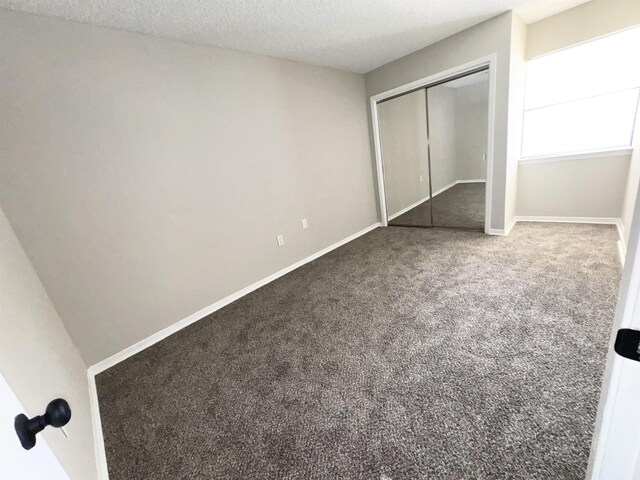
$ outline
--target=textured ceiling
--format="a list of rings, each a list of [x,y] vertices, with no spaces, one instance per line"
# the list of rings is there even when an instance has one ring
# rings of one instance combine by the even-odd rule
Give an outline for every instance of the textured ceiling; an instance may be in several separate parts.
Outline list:
[[[506,11],[517,8],[525,22],[529,23],[582,3],[587,0],[0,0],[0,7],[20,11],[62,18],[87,23],[266,55],[364,73]]]

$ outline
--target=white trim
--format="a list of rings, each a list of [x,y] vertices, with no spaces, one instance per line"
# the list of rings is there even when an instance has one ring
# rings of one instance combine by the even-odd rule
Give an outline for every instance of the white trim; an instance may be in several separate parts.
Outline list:
[[[518,217],[513,217],[512,219],[505,229],[505,235],[509,235],[514,227],[518,220]]]
[[[455,182],[456,184],[473,183],[486,183],[486,179],[469,179],[467,180],[458,180]]]
[[[633,148],[631,147],[622,147],[620,148],[608,149],[575,153],[559,154],[531,157],[525,157],[520,159],[519,164],[527,164],[548,163],[562,161],[583,159],[592,158],[600,158],[616,156],[631,155]]]
[[[104,439],[99,409],[99,405],[95,380],[96,373],[93,366],[87,370],[87,376],[89,388],[90,412],[92,420],[92,424],[94,443],[94,452],[96,464],[98,480],[108,480],[109,477],[104,443]]]
[[[621,220],[617,225],[618,229],[619,239],[617,243],[618,247],[619,258],[622,265],[624,268],[627,251],[625,236],[625,229],[624,225]]]
[[[598,224],[609,224],[618,226],[621,222],[621,219],[616,217],[573,217],[551,216],[516,216],[516,222],[536,222],[559,223],[575,223]]]
[[[491,213],[493,189],[493,169],[496,89],[496,75],[497,53],[492,54],[472,61],[380,93],[369,97],[372,123],[374,149],[376,164],[378,193],[380,205],[380,223],[384,226],[388,226],[388,218],[385,194],[384,176],[377,104],[382,100],[420,88],[472,70],[484,66],[488,66],[489,72],[488,124],[487,135],[486,174],[485,209],[485,233],[492,234],[497,230],[491,228]]]
[[[485,232],[489,234],[492,227],[493,186],[495,123],[496,101],[497,91],[497,54],[495,53],[489,56],[489,90],[487,120],[488,129],[487,134],[486,171],[485,176],[486,180],[485,197]],[[505,210],[506,208],[506,195],[505,197]],[[506,180],[504,186],[506,190]]]
[[[382,225],[380,223],[376,223],[347,237],[305,258],[258,281],[206,307],[167,327],[107,358],[91,366],[90,369],[95,375],[117,364],[195,322],[255,290],[298,268],[363,235]]]
[[[626,248],[624,239],[621,238],[617,243],[619,258],[622,267],[624,267],[625,263],[626,255]]]
[[[508,236],[515,225],[517,221],[517,217],[514,217],[509,223],[506,227],[505,229],[490,229],[488,233],[492,235],[503,236]]]
[[[455,181],[448,185],[436,191],[431,197],[429,196],[423,198],[394,214],[389,216],[388,219],[390,221],[405,213],[423,203],[458,184],[467,183],[483,183],[487,180],[479,179],[477,180],[459,180]]]
[[[381,148],[381,143],[379,127],[379,122],[377,105],[377,101],[371,96],[370,101],[374,148],[376,163],[377,179],[380,210],[380,222],[384,227],[388,226],[388,220],[384,181],[384,175]]]

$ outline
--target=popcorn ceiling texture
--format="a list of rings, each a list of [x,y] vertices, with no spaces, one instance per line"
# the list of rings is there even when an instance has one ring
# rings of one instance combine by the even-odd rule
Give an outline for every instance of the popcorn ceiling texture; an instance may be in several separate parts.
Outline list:
[[[529,19],[556,12],[586,0],[533,0],[321,0],[34,0],[0,0],[0,8],[57,17],[80,22],[145,33],[187,41],[326,66],[360,73],[364,73],[518,6],[522,6]]]
[[[509,237],[493,237],[470,231],[394,227],[378,229],[261,288],[97,376],[97,384],[111,480],[196,478],[201,479],[485,479],[584,479],[620,277],[615,227],[609,225],[517,224]]]

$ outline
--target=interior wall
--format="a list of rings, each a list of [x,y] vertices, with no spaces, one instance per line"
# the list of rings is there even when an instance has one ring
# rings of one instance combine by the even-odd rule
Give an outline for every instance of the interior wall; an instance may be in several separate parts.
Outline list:
[[[620,218],[630,161],[629,155],[612,156],[595,158],[557,159],[540,163],[521,163],[519,169],[518,199],[517,210],[519,216],[599,217]]]
[[[416,203],[429,198],[429,177],[427,145],[427,132],[425,94],[425,90],[420,90],[382,103],[378,107],[380,139],[383,152],[383,160],[385,171],[385,190],[387,209],[387,214],[391,216]]]
[[[29,417],[43,414],[48,403],[55,398],[63,398],[68,401],[72,410],[72,417],[66,427],[69,437],[65,437],[60,429],[48,428],[38,435],[45,440],[71,479],[91,479],[96,477],[96,468],[86,367],[16,236],[2,210],[0,212],[0,371],[27,412],[10,412],[2,405],[3,422],[11,421],[16,414],[25,413]]]
[[[457,180],[486,180],[486,162],[483,156],[487,153],[488,103],[488,81],[481,82],[455,89],[455,112],[456,124],[455,137],[457,165]]]
[[[0,104],[3,126],[0,132],[0,203],[87,365],[93,364],[256,282],[377,222],[363,76],[331,69],[44,17],[0,10]],[[284,234],[285,246],[277,247],[277,234]],[[309,228],[303,231],[300,219],[308,218]]]
[[[456,148],[456,133],[457,129],[456,120],[456,93],[455,89],[441,85],[427,89],[428,98],[430,147],[432,175],[431,179],[432,189],[434,195],[458,180],[458,160]]]
[[[513,12],[507,12],[404,57],[371,71],[365,75],[368,96],[372,96],[383,92],[470,62],[495,53],[497,58],[495,75],[496,89],[494,131],[493,186],[491,212],[491,229],[500,233],[505,227],[505,214],[506,202],[512,202],[516,199],[506,197],[507,167],[507,129],[510,118],[519,112],[509,109],[509,70]]]
[[[640,3],[636,0],[592,0],[576,7],[528,25],[526,45],[526,57],[531,58],[570,46],[604,35],[640,24]]]

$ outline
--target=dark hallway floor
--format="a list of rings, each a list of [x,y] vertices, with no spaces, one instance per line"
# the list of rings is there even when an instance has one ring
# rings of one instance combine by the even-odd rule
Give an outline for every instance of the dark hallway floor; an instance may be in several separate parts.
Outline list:
[[[584,479],[620,275],[614,226],[518,223],[509,237],[494,237],[471,231],[382,227],[269,284],[97,376],[102,421],[111,480],[152,479],[380,479],[382,475],[392,479]]]
[[[435,196],[432,200],[428,200],[390,221],[389,226],[431,226],[431,202],[433,202],[433,225],[441,227],[469,228],[484,231],[485,221],[485,183],[480,182],[472,183],[459,183]]]

